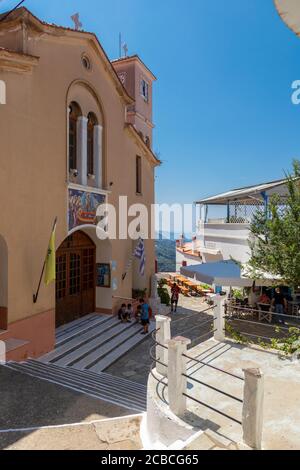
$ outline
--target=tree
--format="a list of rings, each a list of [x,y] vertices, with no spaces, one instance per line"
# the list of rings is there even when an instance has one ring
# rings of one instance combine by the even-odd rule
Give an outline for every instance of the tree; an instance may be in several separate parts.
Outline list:
[[[272,196],[268,206],[268,210],[261,210],[257,212],[251,224],[250,230],[252,235],[250,243],[251,254],[251,258],[248,264],[253,277],[257,278],[262,272],[269,273],[275,277],[279,276],[285,284],[291,287],[296,288],[300,286],[300,161],[297,160],[293,162],[293,174],[286,174],[288,194],[283,206],[282,199],[277,195]]]

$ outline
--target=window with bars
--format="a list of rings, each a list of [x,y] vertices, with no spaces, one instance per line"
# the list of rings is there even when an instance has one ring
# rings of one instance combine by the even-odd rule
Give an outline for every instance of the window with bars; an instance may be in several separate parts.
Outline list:
[[[62,254],[64,255],[57,257],[56,262],[56,299],[61,299],[65,297],[66,296],[67,278],[67,258],[66,254]]]
[[[81,289],[81,263],[80,254],[72,253],[70,255],[70,261],[69,290],[69,295],[77,295],[80,293]]]
[[[94,249],[84,249],[83,252],[83,276],[82,280],[83,284],[83,290],[85,291],[90,289],[94,287],[95,267],[94,253]]]

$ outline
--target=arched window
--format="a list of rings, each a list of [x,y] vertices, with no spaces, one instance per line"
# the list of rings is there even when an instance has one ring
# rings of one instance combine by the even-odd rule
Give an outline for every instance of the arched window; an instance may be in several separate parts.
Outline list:
[[[69,170],[77,170],[77,121],[79,117],[82,113],[78,104],[72,101],[69,108]]]
[[[96,116],[92,113],[88,114],[87,136],[87,169],[88,175],[93,175],[95,174],[95,170],[94,153],[95,155],[94,146],[94,127],[98,124]]]

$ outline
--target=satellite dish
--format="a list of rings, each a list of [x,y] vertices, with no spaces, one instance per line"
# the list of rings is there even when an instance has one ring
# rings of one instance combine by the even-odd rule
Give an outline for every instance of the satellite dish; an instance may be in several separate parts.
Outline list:
[[[292,31],[298,35],[300,35],[300,4],[299,0],[274,0],[275,5],[278,12],[281,18],[285,23]]]

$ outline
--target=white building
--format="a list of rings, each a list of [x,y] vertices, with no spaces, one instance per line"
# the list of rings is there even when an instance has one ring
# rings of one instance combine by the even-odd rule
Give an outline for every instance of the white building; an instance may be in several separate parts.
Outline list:
[[[236,189],[225,193],[197,201],[196,203],[198,215],[197,234],[191,243],[183,243],[179,240],[177,243],[177,251],[176,258],[178,272],[182,266],[186,266],[220,261],[234,259],[242,263],[248,262],[250,255],[249,240],[251,236],[250,231],[250,225],[254,215],[259,210],[268,210],[268,204],[271,196],[275,195],[279,196],[279,205],[284,206],[287,193],[287,187],[286,180],[284,179],[253,186]]]

